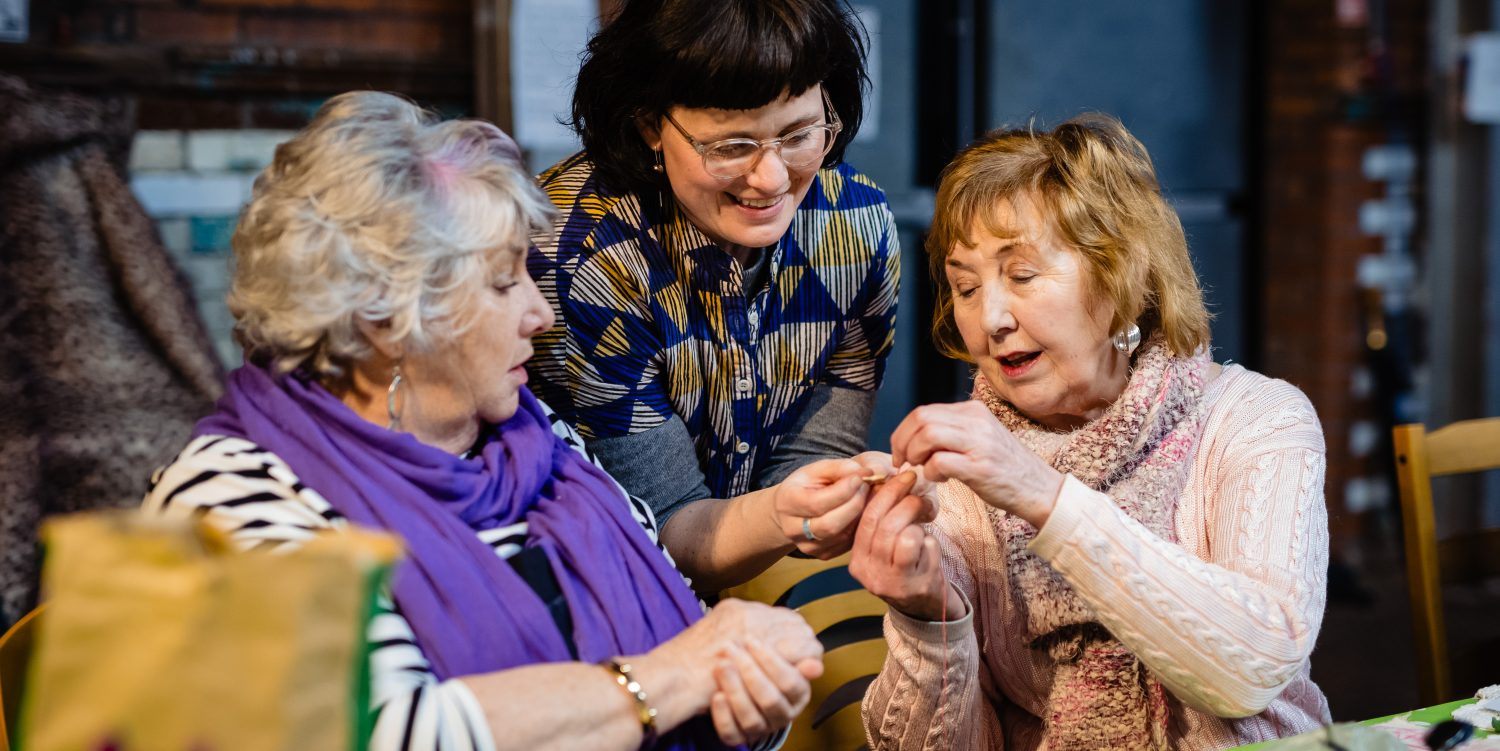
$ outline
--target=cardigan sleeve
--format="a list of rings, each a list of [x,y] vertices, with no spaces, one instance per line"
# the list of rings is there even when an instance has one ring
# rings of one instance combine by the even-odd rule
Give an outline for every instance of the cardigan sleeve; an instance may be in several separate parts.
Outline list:
[[[964,509],[943,499],[940,517],[929,529],[939,541],[945,576],[965,600],[968,611],[962,618],[944,623],[919,621],[890,609],[885,617],[884,631],[889,650],[882,670],[867,690],[862,705],[862,715],[870,748],[876,751],[941,751],[954,748],[973,749],[999,748],[1003,742],[999,714],[986,694],[980,644],[975,632],[985,628],[977,606],[980,594],[963,548],[974,548],[989,533],[973,525],[983,522],[983,514],[964,513]]]
[[[1111,499],[1068,477],[1052,514],[1030,548],[1059,571],[1098,614],[1101,622],[1151,669],[1177,698],[1193,708],[1223,717],[1245,717],[1261,712],[1298,674],[1316,642],[1326,597],[1327,523],[1323,496],[1324,444],[1316,415],[1304,394],[1284,382],[1266,380],[1252,392],[1232,401],[1229,413],[1205,434],[1198,449],[1219,455],[1199,485],[1201,496],[1179,500],[1200,506],[1210,535],[1206,561],[1148,531],[1123,513]]]

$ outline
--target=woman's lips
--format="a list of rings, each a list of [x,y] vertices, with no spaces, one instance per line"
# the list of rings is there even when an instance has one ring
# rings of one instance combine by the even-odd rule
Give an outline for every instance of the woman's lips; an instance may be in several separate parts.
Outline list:
[[[1021,355],[1015,355],[996,358],[1005,376],[1014,379],[1024,375],[1031,370],[1039,359],[1040,352],[1034,352]]]
[[[753,217],[772,216],[778,214],[786,198],[785,194],[774,199],[767,205],[752,205],[732,194],[726,194],[729,198],[731,203],[736,209]],[[762,204],[763,200],[756,200],[756,204]]]

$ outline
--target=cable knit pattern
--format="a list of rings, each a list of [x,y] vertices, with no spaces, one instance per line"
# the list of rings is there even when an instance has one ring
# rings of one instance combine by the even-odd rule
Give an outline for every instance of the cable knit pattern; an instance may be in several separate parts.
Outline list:
[[[1200,438],[1202,425],[1201,394],[1210,362],[1206,353],[1190,358],[1173,357],[1158,333],[1138,352],[1126,387],[1104,414],[1079,429],[1059,436],[1025,417],[995,393],[982,375],[977,376],[974,394],[1025,447],[1090,488],[1108,495],[1124,514],[1161,538],[1174,542],[1173,513],[1186,482],[1191,456]],[[1052,566],[1030,551],[1038,530],[1025,521],[990,508],[993,524],[1007,552],[1006,572],[1016,601],[1027,611],[1025,639],[1032,648],[1045,651],[1057,667],[1043,719],[1049,749],[1134,748],[1166,749],[1168,715],[1163,688],[1129,650],[1098,624],[1098,618]]]
[[[1323,493],[1324,441],[1313,408],[1295,387],[1231,365],[1204,388],[1204,429],[1173,517],[1176,543],[1154,534],[1120,510],[1112,499],[1069,477],[1050,518],[1029,549],[1054,567],[1115,637],[1140,659],[1169,692],[1171,747],[1185,749],[1221,748],[1300,733],[1330,720],[1326,700],[1309,678],[1309,654],[1316,640],[1326,598],[1327,524]],[[940,516],[931,529],[941,542],[950,582],[973,604],[967,619],[948,624],[946,645],[936,624],[917,623],[892,611],[885,625],[891,654],[864,699],[865,725],[874,749],[1034,749],[1042,745],[1042,717],[1055,667],[1023,642],[1027,615],[1001,575],[1005,553],[986,506],[962,484],[943,485]],[[939,698],[944,651],[948,664],[947,693]]]

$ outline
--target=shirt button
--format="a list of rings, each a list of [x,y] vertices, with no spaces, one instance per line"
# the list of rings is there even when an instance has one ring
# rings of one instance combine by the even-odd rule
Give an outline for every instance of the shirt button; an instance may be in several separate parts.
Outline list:
[[[750,448],[749,444],[743,441],[739,441],[735,447],[735,451],[740,454],[745,454],[749,452]]]
[[[739,378],[736,382],[737,391],[743,392],[750,392],[752,385],[750,379],[746,378]]]

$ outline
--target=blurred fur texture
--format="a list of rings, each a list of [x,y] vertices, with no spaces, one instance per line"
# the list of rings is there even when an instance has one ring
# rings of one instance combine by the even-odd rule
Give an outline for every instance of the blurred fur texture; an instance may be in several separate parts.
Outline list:
[[[46,515],[140,503],[152,468],[167,461],[220,392],[222,372],[185,283],[163,247],[154,226],[126,184],[122,167],[133,133],[134,116],[127,102],[40,91],[13,77],[0,75],[0,629],[9,625],[35,604],[39,571],[38,524]]]

